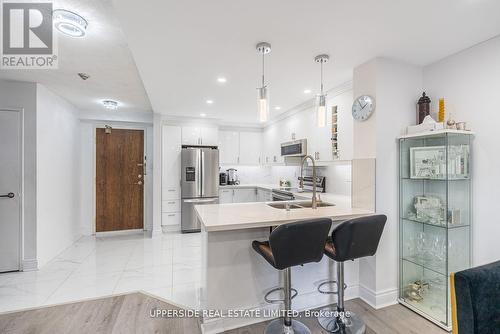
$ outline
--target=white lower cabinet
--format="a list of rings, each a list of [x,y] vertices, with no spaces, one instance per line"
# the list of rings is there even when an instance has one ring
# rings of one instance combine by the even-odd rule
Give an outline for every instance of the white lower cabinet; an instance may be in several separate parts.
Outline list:
[[[233,203],[233,189],[220,189],[219,192],[219,203],[222,204]]]
[[[233,203],[241,203],[256,202],[257,200],[257,193],[256,188],[245,188],[243,189],[234,189],[233,198]]]
[[[175,225],[180,225],[181,221],[181,213],[179,212],[163,212],[162,215],[162,226]]]
[[[261,202],[265,202],[272,201],[271,191],[259,188],[241,188],[225,189],[221,188],[219,191],[219,204],[234,203],[240,203]]]

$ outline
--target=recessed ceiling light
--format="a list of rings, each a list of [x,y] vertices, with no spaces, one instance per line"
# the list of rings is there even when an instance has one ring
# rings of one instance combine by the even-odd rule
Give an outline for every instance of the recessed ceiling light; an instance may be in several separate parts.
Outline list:
[[[208,99],[210,100],[206,100],[206,103],[209,104],[213,104],[214,102],[215,101]]]
[[[309,89],[305,89],[304,92],[304,94],[310,94],[312,91]]]
[[[208,115],[205,113],[200,113],[201,118],[202,117],[206,117]]]
[[[61,9],[53,10],[53,22],[54,26],[57,30],[65,35],[72,37],[79,38],[85,36],[88,23],[83,17],[76,13],[66,10]]]
[[[279,110],[282,108],[279,106],[275,106],[274,108],[275,110]]]
[[[103,100],[102,103],[105,108],[111,110],[117,110],[118,106],[118,102],[113,100]]]
[[[222,83],[226,83],[227,81],[228,80],[224,77],[218,77],[217,80],[217,82]]]

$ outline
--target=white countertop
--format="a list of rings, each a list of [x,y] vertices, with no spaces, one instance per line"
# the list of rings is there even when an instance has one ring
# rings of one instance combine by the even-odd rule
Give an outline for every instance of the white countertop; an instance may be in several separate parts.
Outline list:
[[[275,188],[279,188],[279,185],[271,184],[239,184],[237,185],[220,185],[219,188],[222,189],[237,189],[256,188],[260,188],[266,190],[271,190]]]
[[[256,228],[276,226],[285,223],[293,221],[327,217],[336,220],[344,220],[367,215],[374,214],[370,210],[350,208],[350,198],[343,196],[338,196],[331,194],[322,194],[322,200],[326,202],[335,204],[335,206],[327,207],[321,207],[314,210],[310,208],[285,210],[273,208],[263,202],[249,203],[220,204],[204,205],[195,206],[195,210],[205,230],[209,232]],[[311,197],[312,193],[300,193],[301,196],[307,196]]]

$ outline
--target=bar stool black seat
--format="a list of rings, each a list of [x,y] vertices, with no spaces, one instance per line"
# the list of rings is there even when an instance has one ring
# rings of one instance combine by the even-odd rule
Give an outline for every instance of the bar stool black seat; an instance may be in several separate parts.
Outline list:
[[[361,334],[365,332],[366,327],[362,320],[353,313],[345,310],[344,305],[344,262],[347,261],[375,255],[387,218],[385,215],[373,215],[345,221],[334,228],[331,236],[326,243],[324,251],[326,255],[337,263],[337,291],[335,292],[338,296],[337,300],[337,304],[335,308],[325,308],[318,319],[321,326],[326,330],[332,333],[355,334]]]
[[[291,309],[292,290],[291,287],[291,267],[313,262],[318,262],[322,259],[326,242],[331,226],[331,219],[324,218],[320,219],[307,220],[284,224],[279,226],[273,230],[268,241],[263,242],[257,241],[253,241],[252,245],[253,249],[265,259],[270,265],[279,270],[284,270],[284,300],[285,316],[281,319],[275,319],[266,327],[265,334],[272,334],[281,333],[310,334],[310,330],[302,323],[293,319],[290,315]]]

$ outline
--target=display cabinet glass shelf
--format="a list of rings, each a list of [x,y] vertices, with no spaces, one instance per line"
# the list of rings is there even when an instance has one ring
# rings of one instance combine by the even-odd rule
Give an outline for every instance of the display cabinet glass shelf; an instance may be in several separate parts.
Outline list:
[[[442,130],[425,134],[399,137],[400,166],[399,171],[399,207],[400,211],[399,234],[400,255],[399,302],[446,329],[451,330],[451,315],[449,277],[450,273],[471,267],[471,239],[472,211],[471,157],[472,131]]]

